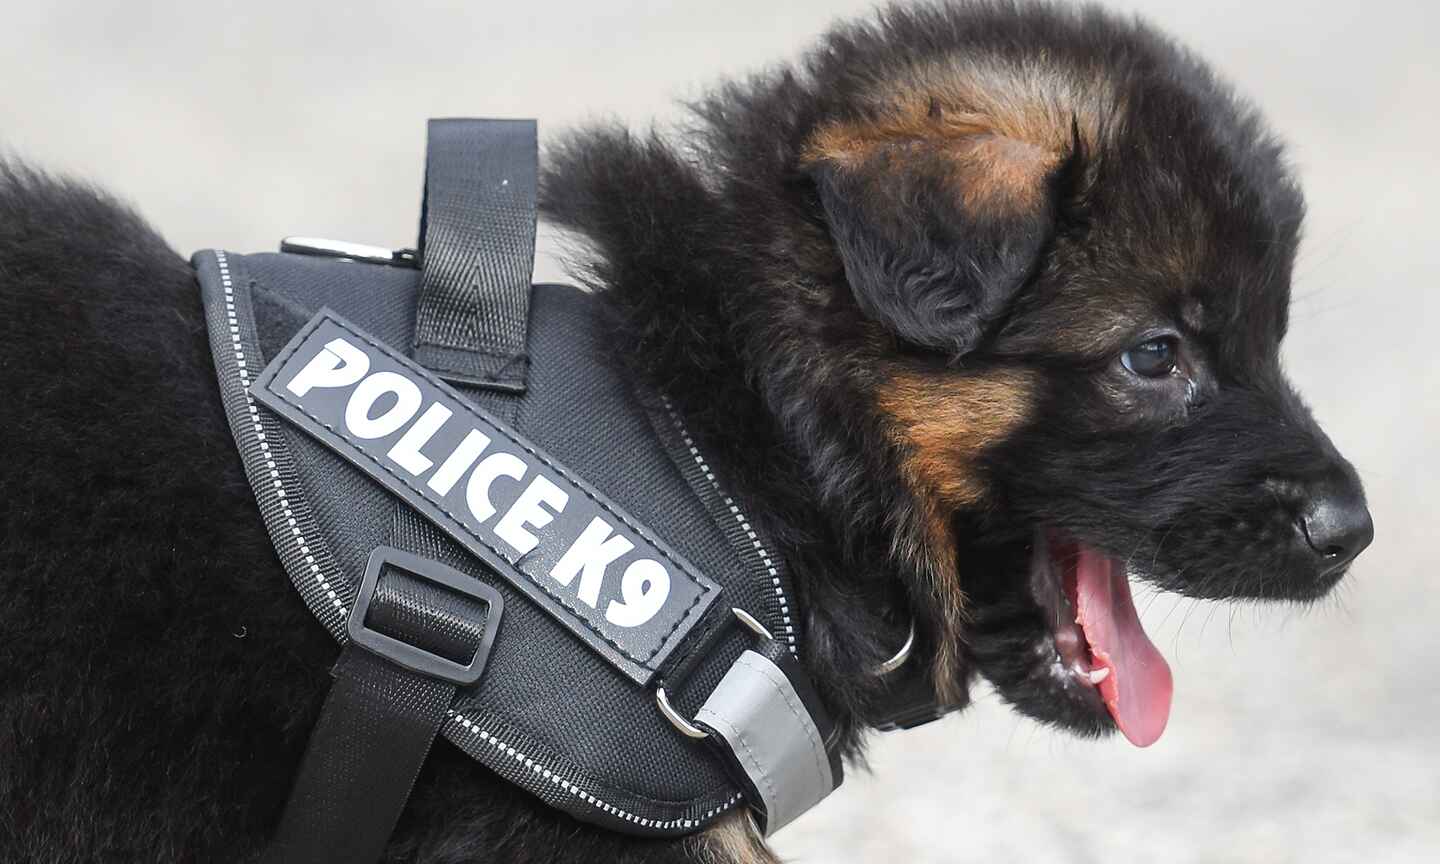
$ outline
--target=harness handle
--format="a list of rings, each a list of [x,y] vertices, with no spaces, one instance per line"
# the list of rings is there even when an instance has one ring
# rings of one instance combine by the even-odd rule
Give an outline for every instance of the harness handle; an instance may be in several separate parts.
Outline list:
[[[431,119],[428,123],[426,164],[419,247],[423,274],[416,315],[413,358],[449,382],[515,393],[524,392],[528,367],[526,347],[535,246],[538,157],[536,122],[532,119]]]

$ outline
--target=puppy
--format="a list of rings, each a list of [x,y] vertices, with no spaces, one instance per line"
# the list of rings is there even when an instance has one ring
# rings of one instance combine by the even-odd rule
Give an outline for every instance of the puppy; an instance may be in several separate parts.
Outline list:
[[[802,656],[853,757],[888,699],[884,679],[863,672],[894,653],[913,621],[926,684],[946,708],[959,708],[980,676],[1028,716],[1090,736],[1117,730],[1138,746],[1156,741],[1168,720],[1172,675],[1133,611],[1132,579],[1191,596],[1311,601],[1333,587],[1374,533],[1360,482],[1281,375],[1278,356],[1304,204],[1279,146],[1252,109],[1191,55],[1148,27],[1091,7],[991,4],[897,7],[831,32],[797,65],[721,88],[697,105],[698,129],[674,141],[603,126],[571,135],[546,158],[543,210],[594,244],[584,278],[605,294],[620,360],[672,395],[688,426],[755,508],[793,574],[804,616]],[[0,180],[0,388],[6,394],[0,671],[0,856],[7,860],[249,860],[272,831],[324,693],[334,646],[292,593],[267,540],[220,411],[193,272],[146,225],[102,194],[10,165]],[[740,818],[681,841],[644,841],[606,833],[548,809],[446,746],[430,756],[389,850],[393,861],[769,861]]]

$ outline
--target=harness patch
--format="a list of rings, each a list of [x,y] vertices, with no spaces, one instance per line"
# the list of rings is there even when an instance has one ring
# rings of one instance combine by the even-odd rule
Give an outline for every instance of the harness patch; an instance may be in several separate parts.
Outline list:
[[[363,333],[326,308],[321,310],[266,367],[250,388],[253,398],[348,460],[447,533],[638,684],[645,687],[717,599],[721,589],[597,491],[411,360]]]

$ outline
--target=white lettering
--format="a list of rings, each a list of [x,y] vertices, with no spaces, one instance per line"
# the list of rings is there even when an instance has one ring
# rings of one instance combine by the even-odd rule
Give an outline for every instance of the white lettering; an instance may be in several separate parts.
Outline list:
[[[430,468],[433,462],[420,451],[451,416],[454,412],[438,403],[433,403],[405,433],[388,452],[388,457],[411,474],[417,477]]]
[[[569,495],[543,475],[536,475],[495,527],[494,533],[522,555],[527,554],[538,544],[538,539],[528,530],[527,526],[539,529],[549,524],[555,516],[540,504],[547,504],[558,513],[568,504]]]
[[[512,454],[501,451],[488,456],[477,465],[468,482],[466,493],[468,506],[475,519],[482,523],[489,519],[496,511],[489,497],[490,488],[495,479],[503,475],[518,480],[524,476],[527,466],[522,460]]]
[[[419,409],[422,399],[418,386],[408,378],[394,372],[382,371],[369,376],[356,387],[345,409],[345,424],[352,433],[362,439],[381,438],[394,432],[411,419]],[[386,394],[393,394],[397,397],[394,405],[373,420],[368,414],[379,399]]]
[[[583,569],[578,592],[578,598],[594,609],[598,604],[599,594],[607,566],[634,548],[633,544],[623,536],[613,534],[613,527],[599,517],[595,517],[550,571],[550,576],[558,581],[561,585],[568,586]]]
[[[369,369],[370,362],[368,355],[345,340],[338,337],[328,343],[285,387],[297,397],[303,397],[315,386],[326,388],[351,386],[361,380]]]
[[[620,627],[635,627],[651,619],[665,603],[670,589],[670,575],[664,567],[652,559],[640,559],[633,562],[626,568],[621,585],[622,601],[612,601],[608,606],[605,613],[607,620]]]
[[[429,479],[427,485],[441,496],[447,496],[458,480],[488,446],[491,439],[480,431],[472,429]]]

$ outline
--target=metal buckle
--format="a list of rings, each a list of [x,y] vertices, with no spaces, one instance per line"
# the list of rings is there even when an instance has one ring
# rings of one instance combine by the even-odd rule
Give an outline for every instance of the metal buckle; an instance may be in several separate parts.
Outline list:
[[[676,729],[686,736],[695,739],[707,738],[709,733],[690,722],[673,707],[663,686],[658,686],[656,690],[656,703],[659,711]],[[733,606],[731,610],[736,619],[756,635],[767,641],[773,640],[772,634],[754,617],[744,610]]]
[[[353,643],[406,669],[463,686],[474,685],[481,677],[497,632],[503,608],[503,599],[495,589],[459,571],[431,560],[387,546],[379,546],[372,552],[347,622],[347,633]],[[435,583],[459,594],[482,601],[487,605],[485,625],[479,645],[469,663],[461,664],[365,626],[365,619],[377,588],[380,575],[386,564],[426,581]]]
[[[280,252],[338,259],[348,261],[419,269],[418,255],[415,250],[407,249],[396,250],[364,244],[311,237],[292,236],[281,239]]]

